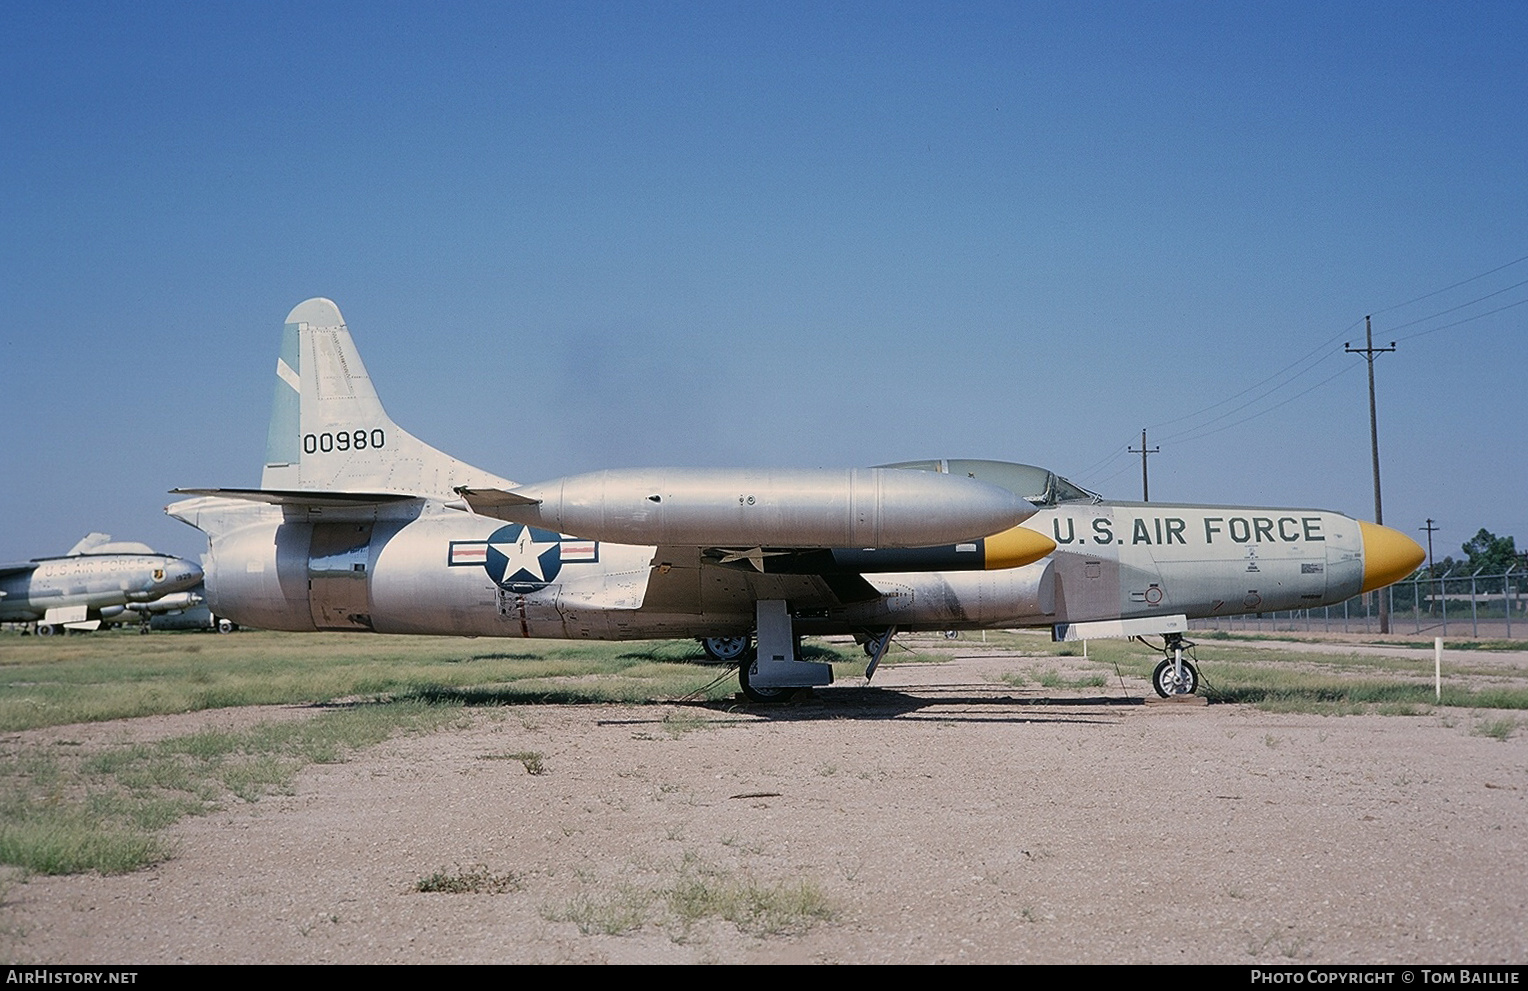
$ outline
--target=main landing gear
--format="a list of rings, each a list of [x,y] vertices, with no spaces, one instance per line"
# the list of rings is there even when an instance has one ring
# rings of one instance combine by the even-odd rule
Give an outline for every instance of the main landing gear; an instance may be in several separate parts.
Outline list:
[[[785,600],[756,600],[757,646],[751,659],[744,653],[739,669],[739,681],[745,695],[753,702],[772,703],[787,701],[803,688],[831,684],[834,678],[830,664],[804,661],[800,658],[798,638],[794,634],[792,618]]]
[[[702,638],[700,642],[707,656],[708,662],[720,664],[737,664],[745,658],[752,644],[751,635],[745,634],[738,636],[730,636]]]
[[[1192,642],[1186,641],[1180,633],[1166,633],[1163,649],[1166,658],[1156,666],[1152,678],[1152,684],[1158,695],[1164,698],[1191,695],[1196,692],[1199,682],[1197,668],[1183,657],[1184,651],[1195,646]]]

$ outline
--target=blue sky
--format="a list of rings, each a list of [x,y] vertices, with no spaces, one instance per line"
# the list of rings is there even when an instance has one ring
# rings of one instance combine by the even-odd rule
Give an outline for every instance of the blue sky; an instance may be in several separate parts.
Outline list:
[[[0,334],[7,462],[0,476],[0,560],[62,552],[89,529],[195,555],[201,535],[161,514],[171,486],[257,485],[281,321],[297,301],[324,294],[341,306],[391,416],[412,432],[465,460],[524,482],[613,465],[849,466],[928,457],[985,457],[1041,464],[1112,496],[1140,497],[1139,461],[1124,452],[1149,427],[1152,500],[1322,507],[1373,518],[1364,361],[1341,351],[1373,313],[1376,344],[1400,343],[1377,361],[1386,522],[1410,533],[1435,518],[1440,558],[1483,527],[1528,543],[1528,388],[1528,48],[1528,8],[1521,4],[878,3],[10,4],[0,6]]]

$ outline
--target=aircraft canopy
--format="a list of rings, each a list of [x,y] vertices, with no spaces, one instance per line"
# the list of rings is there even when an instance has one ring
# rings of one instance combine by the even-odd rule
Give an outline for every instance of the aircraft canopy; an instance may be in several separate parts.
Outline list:
[[[962,474],[1009,490],[1037,506],[1042,507],[1074,502],[1099,503],[1101,497],[1042,467],[1015,463],[976,459],[941,459],[936,460],[901,462],[876,467],[919,470],[941,473]]]

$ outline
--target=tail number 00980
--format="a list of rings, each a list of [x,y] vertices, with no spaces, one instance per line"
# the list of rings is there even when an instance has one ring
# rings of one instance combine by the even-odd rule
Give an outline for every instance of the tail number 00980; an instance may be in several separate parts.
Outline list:
[[[303,435],[303,450],[305,454],[328,453],[335,451],[358,451],[370,449],[379,449],[385,447],[385,435],[383,429],[377,428],[369,431],[362,429],[332,433],[327,432],[316,434],[310,433]]]

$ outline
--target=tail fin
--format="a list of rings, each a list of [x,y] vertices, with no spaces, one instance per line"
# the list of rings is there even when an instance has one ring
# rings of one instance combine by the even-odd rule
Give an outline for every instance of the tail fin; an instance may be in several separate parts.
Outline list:
[[[112,541],[111,535],[93,531],[80,540],[67,552],[65,556],[76,556],[85,554],[96,548]]]
[[[463,463],[430,446],[397,426],[386,414],[336,304],[326,298],[312,298],[296,306],[286,317],[279,357],[261,488],[265,490],[392,493],[448,500],[455,498],[454,487],[462,485],[513,488],[515,483]]]

